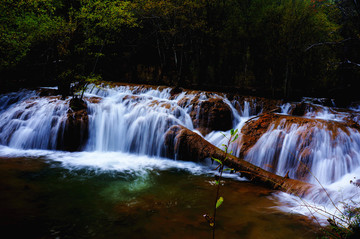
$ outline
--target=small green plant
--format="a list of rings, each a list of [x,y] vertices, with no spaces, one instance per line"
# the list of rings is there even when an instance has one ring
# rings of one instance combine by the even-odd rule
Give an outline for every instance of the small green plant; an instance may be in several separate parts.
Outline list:
[[[78,92],[80,99],[83,99],[84,94],[86,90],[89,85],[94,84],[94,87],[97,87],[97,85],[100,85],[102,78],[100,75],[97,75],[92,73],[88,76],[78,75],[75,77],[78,82],[79,83],[75,86],[75,90]]]
[[[331,198],[330,195],[324,187],[305,164],[306,168],[317,181],[326,194],[332,204],[340,215],[327,211],[326,208],[322,208],[312,205],[307,202],[299,195],[295,194],[302,202],[303,204],[309,211],[321,228],[322,226],[313,213],[318,213],[328,218],[329,226],[322,228],[322,238],[343,239],[351,239],[360,238],[360,203],[353,200],[349,202],[342,202],[342,209],[339,208]],[[216,194],[213,210],[213,215],[211,216],[208,214],[203,215],[209,224],[213,231],[212,236],[213,239],[215,238],[216,220],[217,209],[221,206],[225,199],[220,194],[220,189],[223,172],[230,170],[231,172],[236,170],[229,168],[225,168],[226,161],[232,153],[229,149],[231,145],[238,137],[238,130],[231,129],[229,138],[224,134],[224,137],[228,140],[227,144],[223,144],[224,149],[223,151],[225,156],[219,159],[212,157],[212,160],[218,163],[218,165],[215,170],[219,171],[215,174]],[[353,186],[360,188],[360,180],[349,181]],[[299,162],[304,164],[300,159]],[[284,187],[283,185],[279,185],[280,187]]]
[[[224,150],[223,149],[224,154],[224,158],[223,160],[212,157],[212,160],[217,162],[219,165],[215,168],[218,172],[215,176],[216,191],[215,204],[214,202],[213,216],[209,216],[208,214],[205,214],[204,217],[212,228],[212,231],[213,239],[215,238],[216,218],[216,214],[217,210],[222,204],[224,202],[224,198],[220,195],[220,191],[221,181],[222,175],[224,171],[234,171],[234,169],[229,168],[225,168],[224,162],[228,159],[228,155],[232,154],[232,151],[229,152],[229,148],[232,143],[237,139],[239,135],[238,133],[238,129],[234,130],[235,129],[231,129],[230,133],[230,137],[228,137],[224,134],[223,134],[226,139],[228,139],[227,144],[223,144]]]
[[[327,219],[329,225],[323,230],[324,234],[324,238],[348,239],[360,238],[360,203],[352,200],[345,202],[341,202],[343,205],[342,213],[340,217],[333,215]],[[350,183],[356,187],[360,187],[359,181],[354,177],[355,181],[351,180]]]

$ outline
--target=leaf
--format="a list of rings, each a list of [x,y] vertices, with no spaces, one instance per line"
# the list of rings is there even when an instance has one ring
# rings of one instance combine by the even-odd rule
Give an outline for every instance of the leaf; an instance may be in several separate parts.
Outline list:
[[[211,158],[217,162],[222,165],[223,164],[221,160],[220,162],[220,160],[213,157]]]
[[[219,185],[220,182],[217,180],[215,182],[216,185]]]
[[[233,137],[234,133],[234,129],[231,129],[230,133]]]
[[[227,168],[223,169],[223,171],[234,171],[234,169],[232,168]]]
[[[227,139],[228,139],[226,135],[225,134],[221,132],[222,135]]]
[[[216,207],[217,208],[219,208],[223,202],[224,201],[223,197],[221,197],[217,200]]]
[[[239,134],[236,134],[233,140],[231,141],[233,142],[238,138]]]

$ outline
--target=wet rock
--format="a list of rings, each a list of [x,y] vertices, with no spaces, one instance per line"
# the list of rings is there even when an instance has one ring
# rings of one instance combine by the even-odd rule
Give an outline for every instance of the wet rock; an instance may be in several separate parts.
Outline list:
[[[172,90],[170,92],[171,97],[174,97],[179,94],[183,92],[184,89],[180,87],[174,87],[176,88],[172,88]]]
[[[87,106],[85,102],[81,99],[73,98],[69,103],[71,108],[68,110],[66,119],[62,124],[58,138],[58,149],[69,151],[77,151],[81,150],[84,146],[88,138],[88,134],[89,120],[87,110]]]
[[[75,112],[78,111],[82,110],[87,109],[87,105],[85,101],[80,98],[76,97],[74,98],[72,98],[69,103],[70,108]]]
[[[41,97],[46,96],[55,96],[59,94],[57,89],[40,88],[39,88],[37,91],[39,92],[39,96]]]
[[[240,132],[243,134],[239,146],[241,148],[240,157],[244,157],[248,160],[258,156],[257,151],[261,149],[265,144],[265,140],[274,140],[271,135],[276,135],[276,141],[271,141],[271,147],[265,152],[267,165],[261,165],[270,171],[275,172],[278,166],[280,154],[285,146],[285,150],[290,150],[291,153],[287,159],[287,164],[291,165],[291,177],[303,180],[307,180],[311,176],[309,169],[312,166],[315,155],[314,149],[318,147],[317,145],[320,141],[330,137],[330,148],[336,148],[340,144],[348,142],[348,137],[353,130],[360,130],[359,126],[354,122],[343,122],[328,120],[309,118],[291,116],[268,113],[252,119],[247,122]],[[296,140],[296,148],[291,148],[285,144],[285,137],[290,132],[295,133],[290,140]],[[259,140],[265,133],[269,134],[262,140],[260,145],[256,145]]]
[[[101,97],[90,97],[85,99],[91,103],[94,103],[95,104],[99,103],[102,99]]]
[[[271,123],[272,123],[276,116],[275,114],[264,114],[257,118],[248,120],[243,128],[242,127],[241,133],[243,134],[241,142],[242,145],[241,156],[244,156],[245,152],[247,152],[259,139],[268,129]]]
[[[199,161],[209,157],[213,157],[223,161],[224,165],[234,169],[239,172],[241,172],[241,175],[256,183],[263,184],[270,188],[280,190],[301,196],[309,192],[314,185],[289,178],[285,178],[260,168],[240,158],[237,158],[232,155],[226,154],[221,150],[207,141],[199,135],[182,126],[175,125],[171,127],[165,135],[165,145],[169,152],[173,152],[178,160],[186,160]]]
[[[289,127],[292,125],[302,126],[306,126],[308,130],[303,132],[300,136],[307,139],[311,141],[311,133],[313,129],[320,128],[325,128],[332,133],[332,137],[336,137],[340,130],[345,133],[349,133],[349,127],[360,131],[360,126],[355,122],[351,121],[343,122],[319,119],[307,118],[294,116],[282,115],[271,113],[267,113],[257,117],[251,118],[245,125],[242,129],[241,132],[243,135],[241,143],[242,145],[242,155],[246,154],[249,149],[256,143],[263,134],[267,132],[270,127],[271,126],[275,128],[282,124],[281,128]],[[304,148],[307,141],[304,141]]]
[[[256,114],[272,111],[279,108],[279,106],[284,102],[281,100],[277,100],[264,98],[262,97],[244,96],[232,94],[227,96],[237,111],[241,113],[241,111],[243,111],[245,107],[245,103],[246,101],[249,105],[250,110],[249,111],[250,115],[258,115]]]
[[[315,113],[320,111],[323,110],[323,107],[309,103],[305,102],[301,102],[301,103],[296,104],[292,109],[290,113],[291,115],[296,116],[305,116],[308,112],[312,112]]]
[[[191,109],[190,116],[192,120],[194,127],[195,128],[200,131],[203,135],[207,135],[209,133],[214,130],[219,131],[219,130],[224,131],[228,130],[232,128],[232,112],[230,106],[223,101],[222,99],[218,98],[210,98],[206,100],[200,100],[198,96],[191,100],[190,105]],[[179,101],[179,104],[182,108],[188,104],[188,100],[186,98]]]
[[[308,110],[309,108],[309,104],[302,102],[300,103],[295,105],[295,106],[290,113],[291,115],[298,116],[304,116]]]

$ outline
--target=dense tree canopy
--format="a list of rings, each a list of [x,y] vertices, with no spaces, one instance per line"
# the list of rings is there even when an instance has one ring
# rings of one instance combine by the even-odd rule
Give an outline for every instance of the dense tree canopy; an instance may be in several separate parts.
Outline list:
[[[105,80],[137,82],[183,86],[187,87],[235,89],[247,93],[253,93],[275,97],[287,97],[299,95],[330,96],[338,89],[354,86],[359,80],[360,56],[360,33],[359,2],[354,0],[242,0],[188,0],[184,1],[172,0],[53,0],[49,1],[41,0],[5,0],[0,2],[0,70],[5,77],[2,83],[6,89],[19,82],[30,85],[49,84],[63,85],[67,92],[69,83],[96,76],[101,77]]]

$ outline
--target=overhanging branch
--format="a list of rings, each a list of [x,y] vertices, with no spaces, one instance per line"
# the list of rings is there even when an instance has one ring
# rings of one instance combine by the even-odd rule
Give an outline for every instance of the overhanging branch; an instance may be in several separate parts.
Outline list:
[[[349,38],[345,39],[341,41],[335,42],[337,41],[331,42],[322,42],[313,44],[306,48],[305,51],[306,52],[314,47],[326,45],[336,45],[341,44],[350,40],[357,40],[354,38]]]

